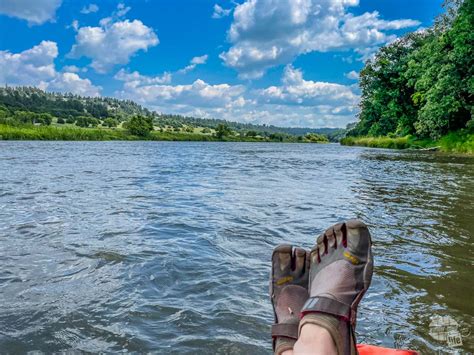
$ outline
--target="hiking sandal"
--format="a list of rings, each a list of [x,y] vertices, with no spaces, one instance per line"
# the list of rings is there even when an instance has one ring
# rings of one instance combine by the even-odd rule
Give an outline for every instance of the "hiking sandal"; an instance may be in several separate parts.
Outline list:
[[[371,237],[367,227],[364,223],[358,220],[349,220],[349,221],[332,226],[317,238],[317,244],[310,252],[310,272],[308,289],[310,296],[304,305],[301,312],[303,317],[299,326],[299,332],[306,323],[316,324],[323,327],[331,334],[339,355],[357,354],[355,335],[355,329],[358,304],[370,285],[373,271],[373,261],[371,249]]]
[[[308,254],[303,248],[296,248],[290,245],[279,245],[274,250],[272,256],[272,267],[270,285],[270,295],[274,311],[275,323],[272,327],[273,349],[276,354],[280,354],[284,351],[292,349],[298,337],[298,326],[300,319],[301,308],[308,298],[308,285],[309,265]]]

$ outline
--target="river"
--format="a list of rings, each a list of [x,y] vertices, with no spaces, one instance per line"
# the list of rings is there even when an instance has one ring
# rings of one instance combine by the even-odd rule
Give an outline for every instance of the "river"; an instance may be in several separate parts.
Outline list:
[[[88,352],[136,352],[222,354],[271,354],[270,327],[273,315],[268,295],[269,261],[273,247],[287,241],[310,249],[320,231],[341,220],[357,216],[370,226],[374,242],[375,271],[371,287],[360,305],[357,328],[359,342],[414,349],[426,353],[454,351],[448,345],[430,336],[430,323],[435,315],[448,316],[457,322],[463,345],[456,349],[466,352],[474,351],[470,326],[474,323],[473,286],[474,182],[474,158],[419,152],[408,152],[328,145],[259,143],[113,142],[0,142],[0,353],[49,352],[72,349]]]

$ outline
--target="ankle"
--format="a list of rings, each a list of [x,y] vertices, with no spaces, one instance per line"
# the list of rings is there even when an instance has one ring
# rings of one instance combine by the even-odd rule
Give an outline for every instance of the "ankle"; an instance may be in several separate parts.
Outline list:
[[[319,325],[310,323],[307,323],[300,327],[300,334],[297,342],[294,347],[294,354],[307,354],[309,353],[314,354],[335,355],[339,354],[335,343],[329,331],[323,327]]]

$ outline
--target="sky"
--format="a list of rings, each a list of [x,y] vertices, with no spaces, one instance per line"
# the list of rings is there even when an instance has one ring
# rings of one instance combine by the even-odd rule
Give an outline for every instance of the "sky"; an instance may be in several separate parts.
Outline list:
[[[157,112],[223,119],[234,121],[293,127],[343,127],[357,119],[360,90],[358,86],[358,73],[379,47],[391,42],[406,33],[431,26],[436,16],[442,12],[442,0],[246,0],[122,0],[0,0],[0,85],[32,85],[48,91],[71,92],[86,96],[107,96],[133,100]]]

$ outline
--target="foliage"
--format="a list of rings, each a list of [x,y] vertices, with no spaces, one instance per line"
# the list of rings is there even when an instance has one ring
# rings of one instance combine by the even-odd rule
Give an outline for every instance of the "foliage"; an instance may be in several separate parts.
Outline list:
[[[389,137],[363,137],[346,137],[341,140],[341,144],[349,146],[353,146],[354,145],[370,147],[379,148],[404,149],[410,147],[410,136],[389,138]]]
[[[319,134],[313,133],[309,133],[304,136],[304,140],[305,140],[312,143],[328,143],[329,141],[327,136]]]
[[[133,116],[137,115],[151,117],[156,126],[162,128],[172,128],[178,133],[182,127],[190,133],[192,129],[199,127],[204,128],[203,133],[208,134],[220,124],[226,125],[230,129],[238,133],[254,131],[257,135],[267,137],[272,133],[289,135],[297,137],[310,133],[324,134],[334,141],[333,134],[340,134],[341,130],[330,128],[278,127],[273,125],[234,122],[212,118],[201,118],[153,112],[129,100],[120,100],[108,97],[85,97],[68,93],[49,93],[33,87],[8,87],[0,89],[0,118],[9,116],[16,111],[25,111],[37,113],[48,113],[52,116],[65,119],[66,123],[73,124],[80,116],[78,126],[85,127],[97,126],[98,121],[89,121],[83,117],[88,117],[105,122],[105,126],[109,127],[109,118],[116,120],[119,124],[128,120]]]
[[[215,136],[216,134],[216,137],[220,138],[220,139],[226,136],[229,136],[232,132],[232,131],[227,125],[220,123],[216,126],[215,130],[216,130]]]
[[[341,144],[351,146],[356,145],[377,148],[404,149],[411,148],[415,149],[436,147],[443,152],[474,154],[474,134],[466,129],[462,129],[462,130],[451,132],[437,140],[427,139],[419,139],[414,136],[396,137],[369,137],[365,136],[353,137],[352,136],[346,137],[341,140]]]
[[[361,109],[357,126],[349,132],[350,136],[366,135],[375,137],[392,133],[398,136],[412,135],[436,139],[445,134],[466,127],[467,122],[472,118],[474,89],[474,0],[452,1],[447,5],[448,11],[433,28],[410,34],[380,49],[374,59],[368,61],[360,74],[360,85],[362,92]]]
[[[103,126],[111,128],[116,127],[117,127],[119,123],[117,119],[109,117],[110,118],[106,118],[102,123]]]
[[[147,137],[153,129],[153,119],[149,116],[144,116],[136,115],[138,116],[133,116],[130,120],[126,122],[125,128],[133,135],[140,137]]]

